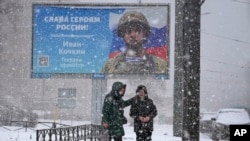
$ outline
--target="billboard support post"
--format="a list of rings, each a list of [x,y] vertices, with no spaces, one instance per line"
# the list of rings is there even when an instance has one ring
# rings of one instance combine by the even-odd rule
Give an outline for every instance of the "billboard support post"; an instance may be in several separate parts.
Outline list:
[[[200,0],[176,0],[176,30],[175,63],[174,98],[174,136],[182,136],[182,141],[199,141],[199,128],[200,88],[200,5]]]
[[[177,0],[176,3],[176,14],[175,34],[175,56],[174,81],[174,103],[173,108],[174,106],[173,115],[173,135],[179,137],[183,136],[182,135],[182,121],[183,115],[182,113],[183,109],[182,96],[183,90],[182,92],[183,86],[183,61],[183,22],[182,20],[184,16],[182,10],[184,6],[184,2],[183,0]],[[181,12],[180,13],[180,14],[177,13]]]
[[[101,124],[101,120],[102,108],[106,91],[107,91],[107,79],[92,79],[92,90],[91,107],[91,123],[94,124],[99,124],[99,125]]]

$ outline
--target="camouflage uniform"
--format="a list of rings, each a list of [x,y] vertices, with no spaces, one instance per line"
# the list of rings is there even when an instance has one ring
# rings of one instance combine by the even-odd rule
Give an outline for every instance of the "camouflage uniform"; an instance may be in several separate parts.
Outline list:
[[[104,98],[104,103],[102,111],[102,123],[108,123],[108,128],[110,139],[113,138],[116,140],[117,137],[119,141],[120,141],[122,137],[125,133],[124,132],[123,124],[127,123],[126,119],[123,114],[123,108],[132,104],[132,99],[130,99],[126,101],[123,100],[121,95],[119,94],[119,90],[126,85],[120,82],[115,82],[112,87],[112,89],[110,93],[106,95],[105,100]]]
[[[102,73],[125,73],[166,73],[167,69],[167,62],[158,57],[146,54],[146,55],[139,60],[129,61],[127,61],[124,53],[121,53],[114,58],[107,61],[102,69]]]

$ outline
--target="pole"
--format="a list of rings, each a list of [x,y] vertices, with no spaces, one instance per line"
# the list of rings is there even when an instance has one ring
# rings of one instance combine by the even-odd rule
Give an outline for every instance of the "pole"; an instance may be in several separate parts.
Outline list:
[[[200,0],[176,0],[176,40],[175,57],[176,61],[175,68],[175,84],[174,98],[175,102],[174,106],[175,110],[174,117],[178,117],[174,122],[174,129],[179,129],[174,131],[174,135],[182,135],[182,141],[199,141],[199,123],[200,91],[200,5]],[[181,125],[175,122],[180,121],[180,116],[182,119]]]
[[[174,136],[181,137],[182,135],[182,126],[183,110],[183,106],[182,99],[184,78],[183,71],[183,25],[184,13],[183,15],[184,2],[186,1],[182,0],[176,0],[175,16],[176,20],[175,25],[175,60],[174,79],[174,103],[173,108],[174,106],[173,115],[173,132]]]
[[[91,123],[94,124],[99,124],[100,126],[101,122],[102,106],[103,101],[103,97],[107,89],[107,79],[103,78],[93,78],[92,81],[92,93],[91,106],[92,104],[91,109]]]
[[[184,8],[184,14],[185,16],[183,20],[184,22],[184,31],[183,35],[184,43],[184,63],[183,67],[184,71],[184,80],[183,103],[183,135],[182,137],[183,141],[199,141],[199,124],[200,102],[200,0],[186,0]]]
[[[53,118],[54,124],[56,122],[58,115],[58,108],[57,103],[54,108]]]

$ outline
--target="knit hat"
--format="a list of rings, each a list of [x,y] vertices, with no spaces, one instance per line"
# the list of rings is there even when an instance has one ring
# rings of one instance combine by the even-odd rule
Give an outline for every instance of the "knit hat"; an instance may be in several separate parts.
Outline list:
[[[144,93],[147,94],[149,94],[147,92],[147,88],[143,85],[139,85],[136,90],[136,93],[140,91],[140,90],[144,90]]]

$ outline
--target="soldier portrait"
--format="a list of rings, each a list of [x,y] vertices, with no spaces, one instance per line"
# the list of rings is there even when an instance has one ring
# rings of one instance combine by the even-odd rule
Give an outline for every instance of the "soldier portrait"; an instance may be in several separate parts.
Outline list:
[[[119,53],[108,58],[104,64],[101,71],[102,73],[111,74],[135,74],[137,73],[142,74],[149,73],[147,74],[160,73],[167,73],[167,57],[166,53],[167,49],[166,44],[166,25],[161,28],[155,28],[151,27],[149,21],[142,12],[136,11],[126,11],[120,18],[117,25],[116,32],[117,35],[123,43],[124,47],[120,51]],[[149,44],[154,44],[154,47],[145,47],[151,45]],[[151,38],[149,41],[149,37]]]

